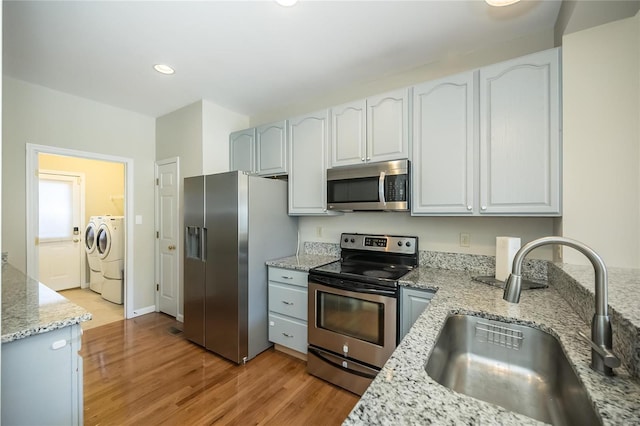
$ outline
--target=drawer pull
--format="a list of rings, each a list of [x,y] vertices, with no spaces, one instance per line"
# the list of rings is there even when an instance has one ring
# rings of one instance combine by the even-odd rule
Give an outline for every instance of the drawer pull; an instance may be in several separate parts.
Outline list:
[[[284,332],[282,333],[283,335],[284,336],[288,338],[293,338],[294,336]]]
[[[294,302],[290,302],[283,300],[282,299],[282,303],[286,304],[284,305],[288,305],[290,306],[294,305]]]
[[[287,279],[290,280],[294,278],[291,276],[282,276],[283,279]]]

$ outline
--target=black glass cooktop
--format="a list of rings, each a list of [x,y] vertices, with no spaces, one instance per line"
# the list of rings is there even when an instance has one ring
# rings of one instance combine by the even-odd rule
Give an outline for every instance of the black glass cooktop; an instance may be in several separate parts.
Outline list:
[[[346,279],[355,279],[367,281],[396,281],[413,269],[409,266],[390,264],[372,263],[368,262],[344,261],[339,260],[325,265],[311,269],[314,272]]]

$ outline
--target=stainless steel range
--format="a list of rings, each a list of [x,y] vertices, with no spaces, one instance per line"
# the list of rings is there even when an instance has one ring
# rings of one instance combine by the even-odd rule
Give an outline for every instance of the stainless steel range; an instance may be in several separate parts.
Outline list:
[[[398,280],[418,265],[418,238],[405,236],[341,234],[341,259],[310,270],[308,286],[308,372],[359,395],[363,393],[396,347],[398,342]]]

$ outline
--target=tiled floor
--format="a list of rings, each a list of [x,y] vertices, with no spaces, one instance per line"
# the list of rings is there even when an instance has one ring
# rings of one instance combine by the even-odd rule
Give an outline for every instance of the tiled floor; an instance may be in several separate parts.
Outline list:
[[[81,289],[78,288],[61,291],[59,293],[74,303],[88,310],[92,315],[92,320],[81,323],[82,329],[85,330],[124,319],[123,305],[119,305],[108,301],[102,298],[99,294],[92,291],[88,288]]]

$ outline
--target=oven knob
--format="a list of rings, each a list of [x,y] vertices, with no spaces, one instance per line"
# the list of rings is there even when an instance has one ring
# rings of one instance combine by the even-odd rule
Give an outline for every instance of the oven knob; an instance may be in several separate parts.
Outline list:
[[[398,241],[397,244],[397,245],[401,247],[403,245],[402,241]]]
[[[355,239],[353,238],[351,238],[350,242],[353,243],[355,243]]]
[[[348,237],[347,239],[346,237],[344,240],[345,243],[348,243],[349,241]]]
[[[411,246],[411,242],[409,241],[408,241],[405,243],[406,247],[410,247]]]

